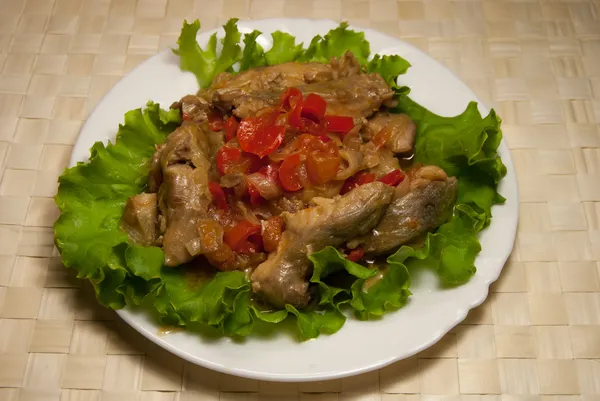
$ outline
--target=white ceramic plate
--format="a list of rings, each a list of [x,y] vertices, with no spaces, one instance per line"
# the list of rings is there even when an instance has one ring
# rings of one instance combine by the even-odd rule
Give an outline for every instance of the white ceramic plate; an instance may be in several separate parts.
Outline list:
[[[464,319],[470,309],[479,305],[486,299],[489,285],[497,279],[513,247],[517,225],[518,207],[517,185],[513,163],[506,144],[502,142],[498,150],[509,171],[501,183],[499,192],[508,199],[504,205],[494,207],[492,224],[479,236],[483,249],[476,261],[477,273],[467,284],[451,290],[439,289],[435,275],[426,272],[413,279],[412,296],[408,305],[378,321],[363,322],[350,318],[337,334],[330,336],[322,335],[318,339],[300,343],[283,334],[267,339],[251,338],[241,343],[229,339],[207,340],[198,335],[182,332],[160,335],[158,326],[144,314],[125,309],[118,312],[125,321],[155,343],[193,363],[225,373],[256,379],[280,381],[306,381],[330,379],[368,372],[413,355],[437,342],[442,336]],[[145,105],[148,100],[153,100],[166,107],[183,96],[198,91],[194,75],[180,71],[177,57],[166,49],[143,63],[120,81],[96,107],[83,127],[73,152],[71,164],[89,159],[89,149],[94,142],[112,140],[125,112]],[[479,101],[465,85],[443,66],[411,45],[372,30],[364,30],[373,53],[398,54],[410,61],[412,65],[407,74],[400,77],[399,83],[410,86],[412,98],[438,114],[450,116],[461,113],[471,100]],[[270,33],[276,30],[288,31],[307,45],[314,35],[324,33],[337,26],[336,22],[324,20],[288,19],[271,19],[259,21],[238,21],[239,29],[245,33],[257,28],[264,33],[260,40],[265,50],[271,46]],[[204,45],[212,31],[199,34],[198,41]],[[487,115],[488,110],[480,104],[480,111]]]

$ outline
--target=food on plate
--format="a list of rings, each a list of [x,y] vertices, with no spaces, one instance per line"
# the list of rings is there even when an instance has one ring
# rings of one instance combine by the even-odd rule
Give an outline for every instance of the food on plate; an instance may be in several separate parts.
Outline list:
[[[203,50],[195,40],[200,23],[184,24],[176,51],[182,69],[196,75],[200,89],[175,101],[167,111],[150,101],[146,108],[129,111],[113,145],[94,144],[90,160],[67,170],[61,177],[56,201],[62,213],[55,226],[55,241],[66,266],[75,268],[94,285],[99,302],[110,307],[143,306],[168,325],[187,326],[197,323],[215,328],[227,336],[247,336],[264,324],[276,324],[294,315],[301,340],[340,330],[346,318],[344,309],[353,310],[359,319],[375,318],[403,306],[409,300],[410,269],[418,264],[435,269],[444,285],[461,285],[475,273],[474,260],[480,250],[477,233],[491,223],[491,206],[504,201],[496,189],[506,170],[496,151],[501,139],[500,120],[493,111],[483,119],[472,102],[461,116],[441,118],[409,99],[409,89],[398,85],[398,77],[411,65],[399,56],[370,55],[370,47],[363,33],[350,30],[346,24],[314,38],[306,49],[287,33],[273,32],[273,47],[266,51],[257,43],[258,30],[241,36],[234,18],[225,25],[221,52],[216,51],[216,33]]]

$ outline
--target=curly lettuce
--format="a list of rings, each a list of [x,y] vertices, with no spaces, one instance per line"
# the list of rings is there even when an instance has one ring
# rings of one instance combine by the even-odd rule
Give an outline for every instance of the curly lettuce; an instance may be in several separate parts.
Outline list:
[[[243,35],[239,32],[236,19],[231,19],[223,27],[224,35],[220,39],[213,33],[204,49],[195,40],[201,25],[198,20],[191,23],[184,22],[174,53],[179,56],[180,68],[195,74],[200,88],[207,87],[218,74],[293,61],[324,62],[351,50],[367,72],[379,73],[397,91],[398,111],[410,115],[418,126],[415,148],[415,161],[438,165],[459,178],[459,195],[452,219],[426,238],[421,246],[403,246],[378,266],[364,266],[350,261],[335,248],[327,247],[309,256],[314,266],[310,281],[314,296],[310,306],[300,310],[288,304],[282,310],[271,310],[252,299],[251,284],[244,272],[220,272],[210,276],[198,274],[197,269],[176,269],[163,267],[164,254],[161,248],[135,246],[118,227],[127,198],[145,190],[150,161],[155,149],[182,122],[179,110],[164,110],[151,101],[145,107],[127,112],[113,143],[92,145],[89,161],[67,169],[59,179],[59,188],[55,199],[61,214],[54,227],[56,244],[65,266],[76,270],[79,278],[91,281],[101,304],[114,310],[129,305],[147,307],[162,323],[225,336],[242,337],[278,328],[285,322],[294,321],[298,337],[303,340],[337,332],[347,320],[345,310],[351,310],[358,319],[376,319],[405,305],[410,297],[410,271],[417,266],[430,268],[437,272],[442,282],[448,285],[464,284],[475,272],[474,261],[481,248],[476,235],[490,223],[492,206],[504,201],[497,191],[497,184],[507,172],[497,152],[502,136],[499,119],[493,111],[487,117],[481,117],[474,102],[460,115],[453,117],[438,116],[411,100],[407,88],[396,86],[398,76],[406,72],[411,64],[398,55],[384,56],[370,54],[370,45],[362,32],[351,31],[345,22],[323,36],[315,36],[306,48],[287,32],[272,32],[273,46],[266,52],[257,41],[262,32],[255,30]],[[217,51],[218,39],[222,49]]]
[[[375,55],[370,59],[370,44],[365,38],[363,32],[356,32],[348,28],[348,24],[344,22],[323,36],[315,36],[307,48],[303,48],[303,43],[296,44],[296,38],[288,33],[276,31],[271,34],[273,43],[271,48],[266,53],[257,40],[262,33],[255,30],[242,36],[237,27],[237,19],[232,18],[223,27],[225,35],[221,40],[222,48],[221,53],[217,53],[217,33],[212,34],[204,50],[198,43],[196,37],[201,26],[198,19],[189,24],[185,20],[177,43],[177,48],[172,51],[179,56],[181,70],[192,72],[196,76],[200,89],[209,86],[213,79],[222,72],[234,72],[234,65],[239,63],[239,71],[258,66],[279,64],[292,61],[307,62],[329,62],[331,58],[341,56],[347,51],[351,51],[368,72],[380,73],[385,80],[396,89],[396,78],[407,71],[411,64],[398,55]],[[240,46],[240,40],[244,45],[244,50]]]

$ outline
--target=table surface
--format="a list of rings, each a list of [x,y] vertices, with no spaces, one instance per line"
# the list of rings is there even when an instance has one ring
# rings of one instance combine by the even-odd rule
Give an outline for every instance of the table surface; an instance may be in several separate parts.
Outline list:
[[[515,400],[600,400],[600,0],[447,1],[443,0],[184,0],[0,0],[0,401],[193,400]],[[124,74],[159,50],[174,45],[183,19],[201,18],[204,29],[214,28],[233,16],[241,18],[296,17],[330,18],[380,30],[412,43],[456,72],[482,100],[497,110],[503,119],[503,130],[517,168],[520,190],[520,224],[515,250],[499,281],[493,285],[488,300],[434,347],[410,359],[371,373],[346,379],[315,383],[285,384],[254,381],[211,372],[170,355],[118,321],[114,313],[97,306],[90,291],[64,269],[53,245],[52,225],[58,214],[52,198],[56,191],[56,180],[66,165],[83,120],[98,101]]]

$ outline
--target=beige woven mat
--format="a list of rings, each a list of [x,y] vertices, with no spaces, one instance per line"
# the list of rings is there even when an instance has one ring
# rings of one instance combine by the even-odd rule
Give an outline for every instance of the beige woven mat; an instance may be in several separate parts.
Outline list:
[[[172,400],[492,400],[600,400],[600,44],[600,3],[596,0],[533,1],[357,0],[194,0],[0,0],[0,399],[45,401]],[[119,324],[114,314],[99,307],[62,266],[53,245],[52,224],[58,213],[52,199],[57,177],[65,166],[82,122],[103,94],[138,63],[175,42],[183,18],[201,17],[204,29],[214,28],[232,16],[243,18],[288,17],[326,17],[384,31],[415,44],[459,74],[482,99],[497,109],[504,120],[504,131],[516,163],[521,195],[520,227],[515,252],[488,300],[431,350],[382,370],[348,379],[306,384],[274,384],[230,377],[199,368],[170,355]]]

